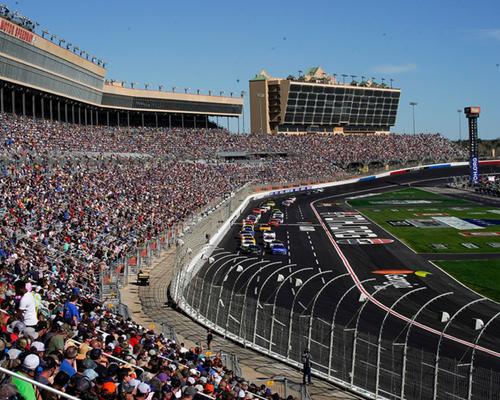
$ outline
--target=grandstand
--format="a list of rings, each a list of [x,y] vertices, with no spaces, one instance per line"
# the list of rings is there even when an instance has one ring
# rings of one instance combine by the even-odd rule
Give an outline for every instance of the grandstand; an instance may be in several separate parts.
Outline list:
[[[125,126],[180,127],[208,128],[213,126],[209,121],[209,117],[239,118],[243,108],[243,98],[206,95],[185,93],[179,93],[173,91],[151,90],[143,88],[126,87],[126,83],[106,78],[106,62],[46,31],[40,36],[34,32],[5,8],[0,18],[0,111],[83,125]]]

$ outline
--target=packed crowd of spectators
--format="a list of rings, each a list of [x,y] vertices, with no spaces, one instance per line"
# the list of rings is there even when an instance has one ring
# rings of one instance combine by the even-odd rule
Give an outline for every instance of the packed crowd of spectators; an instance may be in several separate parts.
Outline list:
[[[169,156],[175,159],[215,159],[218,153],[231,151],[256,153],[271,152],[287,153],[288,157],[300,159],[307,166],[310,157],[328,165],[341,165],[351,162],[362,163],[374,160],[416,160],[465,157],[465,152],[439,134],[400,135],[396,134],[378,135],[353,134],[339,135],[324,134],[306,135],[282,135],[251,134],[239,135],[217,129],[143,128],[80,126],[43,120],[23,119],[4,114],[1,123],[0,149],[8,151],[13,149],[46,153],[52,151],[110,152],[148,154],[158,156]]]
[[[202,344],[188,349],[182,343],[178,343],[133,322],[111,313],[91,297],[74,288],[54,289],[55,279],[44,277],[34,281],[32,276],[16,277],[4,272],[0,289],[1,308],[8,310],[19,310],[14,313],[5,312],[1,318],[0,345],[0,357],[1,367],[16,372],[12,376],[0,370],[0,399],[55,400],[64,398],[59,394],[49,389],[52,388],[78,398],[90,400],[157,400],[202,398],[223,400],[263,398],[273,400],[278,400],[279,396],[266,387],[250,384],[223,365],[220,352],[213,354],[204,351]],[[21,378],[33,379],[48,387],[35,385]]]
[[[3,356],[2,366],[81,398],[112,400],[119,398],[128,400],[190,398],[201,393],[226,399],[252,397],[254,393],[266,398],[276,398],[264,388],[253,387],[235,376],[222,365],[218,357],[207,359],[200,348],[188,349],[116,315],[102,307],[102,298],[95,299],[101,274],[145,240],[155,237],[222,196],[248,183],[265,184],[288,181],[329,180],[343,179],[351,175],[338,166],[343,162],[363,162],[370,160],[443,158],[464,156],[459,149],[440,135],[395,135],[371,136],[349,135],[318,135],[296,136],[237,135],[218,130],[83,127],[42,120],[23,119],[3,113],[0,118],[0,306],[3,312],[0,352]],[[27,400],[56,399],[57,395],[4,375],[0,391],[0,398],[10,398],[18,389]],[[280,153],[254,162],[224,162],[217,154],[229,151]],[[74,342],[65,343],[70,336]]]

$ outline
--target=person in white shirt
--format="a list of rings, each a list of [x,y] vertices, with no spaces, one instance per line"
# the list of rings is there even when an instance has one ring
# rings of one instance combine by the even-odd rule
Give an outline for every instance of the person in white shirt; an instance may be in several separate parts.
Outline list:
[[[27,291],[25,281],[16,281],[15,286],[16,294],[22,296],[20,301],[18,310],[14,318],[20,320],[28,327],[35,327],[38,322],[36,311],[35,300],[32,293]]]

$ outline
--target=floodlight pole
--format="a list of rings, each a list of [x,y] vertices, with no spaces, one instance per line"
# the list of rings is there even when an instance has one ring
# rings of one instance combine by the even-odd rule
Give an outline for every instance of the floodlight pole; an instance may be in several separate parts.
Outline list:
[[[410,102],[411,107],[412,105],[413,117],[413,134],[415,134],[415,115],[414,108],[417,105],[419,104],[415,102]]]

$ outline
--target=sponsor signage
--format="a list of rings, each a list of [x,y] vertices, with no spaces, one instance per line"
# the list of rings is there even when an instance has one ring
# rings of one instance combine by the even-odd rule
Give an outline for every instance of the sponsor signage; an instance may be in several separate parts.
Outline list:
[[[459,243],[464,247],[470,249],[477,249],[480,247],[472,243]]]
[[[496,210],[494,209],[492,210],[486,210],[489,212],[497,214],[500,214],[500,210],[496,209]]]
[[[313,226],[299,226],[299,230],[302,231],[315,231],[315,227]]]
[[[8,34],[26,42],[32,44],[34,43],[35,35],[27,30],[26,30],[15,24],[4,19],[0,19],[0,31],[4,32]]]
[[[474,236],[479,237],[496,236],[500,236],[500,232],[460,232],[459,234],[463,236],[473,237]]]
[[[434,219],[456,229],[462,230],[469,229],[483,229],[483,228],[474,224],[458,218],[456,217],[437,217]]]
[[[328,217],[324,218],[335,238],[341,239],[362,238],[375,238],[378,236],[368,227],[371,223],[362,215],[356,212],[337,212],[335,213],[328,213]]]
[[[405,220],[394,220],[392,221],[385,221],[389,224],[393,226],[400,227],[412,227],[414,226],[407,221]]]
[[[430,247],[437,250],[446,250],[450,248],[450,246],[446,244],[430,244],[429,247]]]
[[[467,107],[463,109],[466,114],[479,114],[481,112],[481,108],[479,107]]]
[[[464,221],[466,221],[472,224],[476,225],[480,227],[484,227],[500,225],[500,220],[488,219],[464,219]]]
[[[447,216],[450,214],[444,213],[416,213],[415,216]]]
[[[436,219],[410,219],[412,220],[407,220],[408,222],[416,227],[421,228],[449,228],[450,226]]]
[[[485,243],[489,246],[495,248],[500,248],[500,243],[498,242],[488,242],[490,243]]]
[[[377,238],[373,239],[367,238],[369,239],[345,239],[337,240],[337,243],[340,244],[361,245],[365,245],[365,244],[369,245],[376,244],[384,244],[393,243],[394,241],[390,239],[379,239]]]
[[[477,156],[475,157],[471,157],[470,165],[471,173],[471,183],[474,184],[478,184],[479,182],[479,169],[478,158]]]
[[[424,204],[441,203],[441,201],[433,200],[386,200],[382,200],[380,201],[369,201],[370,204],[387,205],[396,205],[415,204]]]
[[[381,289],[387,286],[391,286],[397,289],[410,289],[419,285],[412,284],[406,279],[407,275],[405,274],[384,274],[385,281],[380,285],[375,285],[374,287],[376,290]]]

